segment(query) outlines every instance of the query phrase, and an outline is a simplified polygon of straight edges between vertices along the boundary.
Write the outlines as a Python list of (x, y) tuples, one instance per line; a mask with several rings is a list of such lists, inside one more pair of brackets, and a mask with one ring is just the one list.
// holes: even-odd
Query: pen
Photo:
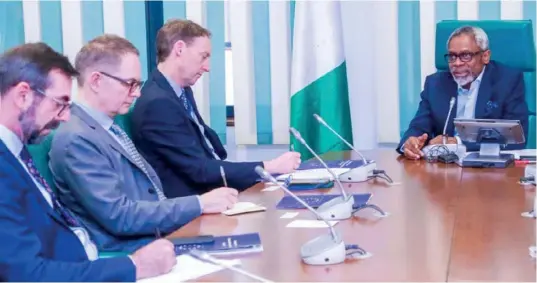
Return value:
[(227, 181), (226, 179), (225, 172), (222, 166), (220, 166), (220, 170), (223, 182), (225, 187), (228, 187)]

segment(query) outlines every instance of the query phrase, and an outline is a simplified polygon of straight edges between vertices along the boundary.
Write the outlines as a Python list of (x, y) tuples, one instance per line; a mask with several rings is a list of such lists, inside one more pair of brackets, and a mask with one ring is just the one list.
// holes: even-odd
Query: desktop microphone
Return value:
[(318, 207), (318, 213), (324, 218), (341, 220), (350, 218), (353, 212), (354, 198), (352, 195), (348, 195), (340, 182), (339, 178), (315, 152), (311, 148), (301, 136), (299, 132), (295, 129), (291, 127), (290, 131), (299, 142), (304, 145), (327, 170), (333, 177), (337, 185), (341, 192), (342, 197), (336, 197), (324, 203)]
[(369, 180), (371, 176), (375, 176), (375, 170), (377, 169), (376, 162), (372, 160), (369, 161), (352, 145), (339, 134), (321, 117), (317, 114), (313, 114), (314, 118), (321, 124), (327, 128), (350, 148), (360, 156), (364, 163), (363, 165), (352, 169), (345, 173), (341, 174), (340, 179), (343, 182), (351, 183), (354, 182), (361, 182)]
[(445, 123), (443, 131), (443, 143), (445, 146), (447, 142), (446, 139), (446, 134), (447, 126), (449, 122), (449, 119), (451, 115), (452, 110), (455, 104), (456, 98), (454, 97), (452, 97), (450, 101), (450, 106), (447, 117)]
[(326, 121), (317, 114), (313, 114), (314, 118), (321, 124), (325, 126), (327, 128), (342, 141), (349, 147), (358, 154), (363, 161), (365, 166), (368, 162), (364, 156), (352, 145), (339, 134), (330, 126), (326, 123)]
[(277, 182), (277, 180), (269, 173), (260, 166), (255, 166), (255, 172), (266, 181), (274, 183), (309, 210), (320, 220), (324, 221), (330, 229), (330, 235), (323, 235), (313, 239), (303, 244), (300, 251), (302, 259), (306, 264), (317, 265), (337, 264), (343, 262), (346, 257), (346, 252), (345, 245), (341, 237), (323, 216), (322, 214), (317, 211), (283, 185)]
[(237, 272), (250, 278), (261, 282), (273, 282), (259, 276), (253, 274), (247, 271), (222, 261), (212, 256), (205, 252), (195, 249), (191, 249), (188, 254), (195, 258), (202, 261), (211, 263), (211, 264), (215, 265)]

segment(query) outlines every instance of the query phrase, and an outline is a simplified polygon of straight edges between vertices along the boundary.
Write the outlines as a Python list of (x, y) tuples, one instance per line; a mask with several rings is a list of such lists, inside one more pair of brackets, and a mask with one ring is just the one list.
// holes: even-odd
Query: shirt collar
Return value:
[(13, 132), (9, 129), (3, 125), (0, 124), (0, 141), (1, 139), (9, 150), (14, 156), (19, 157), (24, 145), (23, 144), (19, 137)]
[(84, 101), (80, 101), (75, 103), (82, 108), (85, 112), (106, 130), (110, 129), (114, 122), (109, 116), (100, 111), (96, 110), (83, 102)]
[(177, 96), (181, 96), (183, 92), (183, 88), (176, 83), (170, 78), (164, 74), (163, 75), (171, 86), (174, 91), (175, 92)]
[(461, 87), (463, 86), (458, 86), (458, 92), (461, 93), (469, 93), (475, 89), (479, 86), (482, 80), (483, 75), (485, 71), (486, 65), (485, 65), (482, 70), (478, 77), (472, 82), (469, 89), (467, 90), (463, 88)]

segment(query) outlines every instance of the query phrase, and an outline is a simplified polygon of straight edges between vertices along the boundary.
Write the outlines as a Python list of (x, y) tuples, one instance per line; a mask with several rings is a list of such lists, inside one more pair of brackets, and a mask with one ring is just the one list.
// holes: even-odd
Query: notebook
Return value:
[[(312, 207), (317, 208), (324, 203), (336, 197), (341, 197), (341, 194), (324, 194), (322, 195), (299, 195), (298, 197)], [(284, 196), (276, 206), (277, 209), (305, 209), (305, 207), (291, 196)], [(356, 209), (366, 204), (371, 200), (372, 194), (353, 194), (354, 199), (354, 203), (353, 208)]]
[[(263, 247), (261, 241), (259, 233), (248, 233), (246, 234), (219, 236), (202, 236), (205, 240), (199, 241), (194, 237), (191, 243), (186, 242), (181, 239), (181, 243), (175, 245), (175, 251), (177, 255), (188, 253), (192, 249), (197, 249), (213, 255), (231, 255), (261, 252), (263, 251)], [(172, 242), (174, 242), (172, 238)]]

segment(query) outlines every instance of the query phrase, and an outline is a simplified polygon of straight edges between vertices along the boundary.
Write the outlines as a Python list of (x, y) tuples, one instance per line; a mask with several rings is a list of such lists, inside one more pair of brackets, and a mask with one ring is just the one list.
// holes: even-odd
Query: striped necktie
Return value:
[(150, 181), (155, 189), (157, 193), (159, 200), (164, 200), (166, 198), (162, 191), (153, 181), (148, 172), (144, 162), (143, 163), (143, 158), (136, 149), (132, 141), (124, 131), (117, 124), (113, 124), (110, 129), (120, 140), (123, 146), (134, 161), (136, 165), (140, 168)]
[(67, 222), (69, 226), (74, 228), (81, 227), (80, 223), (76, 219), (71, 213), (71, 212), (62, 205), (61, 204), (55, 194), (50, 187), (42, 175), (38, 171), (32, 158), (29, 152), (26, 147), (23, 147), (20, 156), (21, 160), (23, 161), (32, 177), (41, 185), (50, 196), (53, 204), (53, 209)]

